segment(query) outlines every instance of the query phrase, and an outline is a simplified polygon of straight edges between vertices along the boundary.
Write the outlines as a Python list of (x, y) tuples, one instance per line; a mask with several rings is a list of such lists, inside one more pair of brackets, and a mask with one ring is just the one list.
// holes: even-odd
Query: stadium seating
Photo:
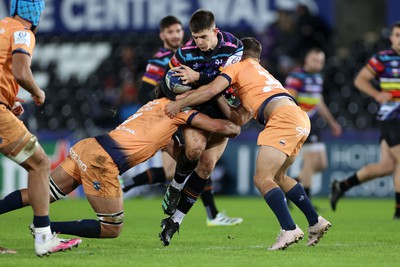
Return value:
[[(60, 36), (54, 37), (38, 36), (32, 68), (40, 86), (46, 90), (47, 98), (43, 111), (36, 109), (25, 117), (28, 121), (36, 120), (35, 124), (37, 129), (81, 131), (83, 135), (91, 135), (99, 131), (115, 127), (118, 122), (115, 118), (115, 114), (118, 110), (118, 97), (121, 92), (120, 88), (122, 80), (121, 76), (126, 75), (126, 67), (121, 64), (121, 50), (127, 46), (134, 48), (134, 65), (127, 68), (138, 87), (145, 68), (147, 59), (151, 57), (161, 43), (157, 35), (130, 33), (128, 34), (116, 34), (109, 36), (98, 35), (86, 36)], [(387, 47), (387, 41), (383, 41), (373, 44), (361, 40), (354, 43), (348, 50), (348, 56), (344, 57), (334, 56), (328, 57), (325, 69), (325, 89), (324, 96), (330, 110), (344, 128), (349, 129), (365, 129), (377, 126), (374, 116), (378, 106), (374, 101), (354, 88), (353, 81), (355, 75), (361, 68), (372, 54), (379, 50)], [(321, 120), (317, 124), (323, 128), (327, 126), (325, 122)], [(246, 127), (255, 127), (256, 123), (251, 123)], [(382, 41), (386, 37), (382, 31)]]

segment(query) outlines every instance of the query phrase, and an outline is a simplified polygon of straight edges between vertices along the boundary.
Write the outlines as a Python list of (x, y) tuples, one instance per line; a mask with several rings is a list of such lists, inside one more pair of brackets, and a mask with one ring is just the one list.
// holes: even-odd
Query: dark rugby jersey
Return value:
[[(185, 65), (197, 72), (200, 72), (200, 79), (194, 84), (192, 84), (193, 88), (197, 88), (210, 82), (216, 78), (224, 67), (239, 62), (243, 53), (243, 45), (240, 40), (230, 33), (221, 31), (218, 31), (217, 36), (218, 42), (215, 48), (211, 51), (204, 52), (199, 49), (192, 37), (187, 41), (177, 50), (172, 58), (166, 71), (167, 71), (171, 68), (181, 65)], [(225, 118), (215, 101), (211, 100), (195, 108), (197, 109), (213, 118)], [(164, 78), (161, 83), (161, 91), (170, 99), (175, 100), (176, 94), (169, 90), (165, 82)]]
[(165, 71), (168, 66), (168, 64), (174, 53), (174, 51), (161, 47), (158, 51), (152, 58), (148, 60), (146, 68), (146, 72), (144, 74), (142, 78), (142, 83), (139, 92), (138, 99), (141, 104), (145, 104), (150, 101), (156, 98), (155, 88), (160, 82), (164, 76)]
[(285, 81), (285, 88), (288, 89), (295, 90), (297, 93), (296, 99), (300, 107), (307, 113), (310, 118), (312, 118), (317, 114), (318, 105), (322, 99), (323, 87), (323, 79), (321, 73), (308, 73), (302, 68), (297, 68), (288, 75)]
[(169, 64), (170, 68), (176, 67), (180, 65), (185, 65), (200, 73), (200, 78), (194, 86), (195, 88), (205, 84), (207, 84), (216, 78), (224, 67), (237, 62), (240, 61), (243, 51), (243, 46), (240, 40), (233, 35), (227, 32), (219, 31), (217, 34), (218, 40), (218, 44), (212, 51), (206, 52), (201, 51), (196, 44), (193, 38), (191, 38), (179, 48), (172, 58)]
[(367, 64), (367, 68), (373, 73), (378, 81), (379, 81), (380, 89), (385, 92), (389, 92), (392, 96), (392, 100), (381, 105), (376, 118), (380, 121), (395, 120), (400, 120), (400, 55), (396, 53), (392, 48), (387, 50), (381, 51), (371, 57)]
[(170, 60), (174, 53), (172, 50), (169, 50), (165, 48), (161, 47), (155, 55), (149, 61), (148, 59), (148, 63), (146, 67), (146, 71), (143, 76), (142, 81), (153, 85), (154, 86), (158, 85), (164, 75), (165, 70)]

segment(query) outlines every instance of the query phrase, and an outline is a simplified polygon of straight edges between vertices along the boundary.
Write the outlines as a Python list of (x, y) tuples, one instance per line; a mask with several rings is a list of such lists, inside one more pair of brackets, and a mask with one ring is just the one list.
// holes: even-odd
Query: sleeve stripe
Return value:
[(21, 53), (25, 54), (29, 56), (31, 56), (31, 54), (25, 50), (24, 50), (20, 48), (12, 51), (12, 55), (14, 55), (16, 53)]
[(232, 81), (230, 76), (225, 73), (221, 73), (221, 76), (227, 79), (229, 83), (229, 85), (231, 85), (231, 81)]
[(187, 121), (187, 125), (191, 126), (191, 123), (193, 119), (199, 112), (197, 111), (193, 113), (189, 116), (189, 117)]

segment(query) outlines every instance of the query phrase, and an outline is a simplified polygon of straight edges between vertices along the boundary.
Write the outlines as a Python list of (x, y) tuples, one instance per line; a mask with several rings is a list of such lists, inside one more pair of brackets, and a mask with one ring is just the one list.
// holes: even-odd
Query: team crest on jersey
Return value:
[(30, 34), (28, 32), (24, 31), (16, 31), (14, 34), (14, 43), (17, 44), (21, 44), (25, 45), (29, 47), (30, 46), (31, 38)]
[(93, 184), (95, 190), (98, 191), (101, 189), (100, 182), (98, 181), (94, 181)]

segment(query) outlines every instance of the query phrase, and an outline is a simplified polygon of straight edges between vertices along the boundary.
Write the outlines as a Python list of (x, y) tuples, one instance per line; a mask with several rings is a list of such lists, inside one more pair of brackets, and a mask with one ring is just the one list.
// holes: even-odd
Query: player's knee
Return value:
[(117, 238), (120, 234), (122, 230), (122, 225), (110, 225), (102, 224), (101, 233), (101, 237), (104, 238)]
[(389, 175), (393, 173), (395, 169), (396, 165), (397, 164), (393, 161), (389, 160), (387, 160), (379, 162), (378, 167), (382, 172), (381, 176)]
[(201, 148), (197, 147), (196, 148), (188, 149), (185, 151), (187, 159), (191, 161), (195, 161), (199, 159), (203, 151)]
[(97, 216), (101, 224), (101, 237), (106, 238), (117, 238), (122, 230), (124, 215), (123, 209), (122, 211), (114, 213), (97, 213)]
[(264, 181), (263, 182), (263, 177), (262, 177), (256, 173), (253, 178), (254, 186), (255, 184), (256, 188), (261, 189)]
[[(215, 167), (216, 162), (213, 160), (209, 158), (206, 159), (202, 158), (196, 169), (198, 169), (197, 170), (200, 176), (205, 177), (209, 177), (214, 169)], [(201, 176), (200, 174), (201, 172), (202, 174)]]

